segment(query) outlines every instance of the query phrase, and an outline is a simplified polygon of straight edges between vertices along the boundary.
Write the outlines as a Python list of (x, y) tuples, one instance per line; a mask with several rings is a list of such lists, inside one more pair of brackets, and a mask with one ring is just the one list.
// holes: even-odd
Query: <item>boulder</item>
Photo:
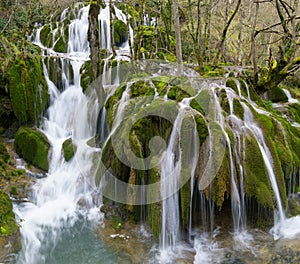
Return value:
[(20, 157), (24, 158), (28, 162), (33, 165), (43, 170), (47, 171), (49, 167), (48, 159), (50, 148), (50, 144), (47, 138), (43, 133), (36, 129), (25, 127), (20, 127), (15, 136), (14, 148)]

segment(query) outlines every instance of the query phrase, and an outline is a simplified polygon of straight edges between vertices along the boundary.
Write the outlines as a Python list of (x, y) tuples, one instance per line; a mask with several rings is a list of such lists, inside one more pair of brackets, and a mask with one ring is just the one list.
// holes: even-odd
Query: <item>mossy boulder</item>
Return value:
[(47, 138), (43, 133), (38, 130), (26, 127), (20, 127), (15, 136), (14, 148), (18, 154), (31, 164), (43, 170), (47, 171), (49, 167), (48, 159), (50, 148), (50, 144)]
[(277, 86), (271, 89), (272, 90), (267, 91), (267, 98), (271, 101), (275, 103), (278, 102), (287, 102), (288, 100), (287, 96), (282, 89)]
[(43, 73), (42, 62), (40, 56), (35, 56), (29, 55), (25, 61), (20, 55), (15, 60), (10, 66), (8, 72), (9, 88), (10, 96), (12, 104), (13, 111), (17, 119), (21, 122), (36, 122), (41, 114), (46, 108), (49, 96), (46, 82)]
[(233, 100), (233, 113), (241, 119), (243, 120), (244, 116), (244, 109), (241, 104), (239, 100), (235, 98)]
[(128, 39), (127, 28), (126, 24), (123, 21), (119, 20), (115, 20), (114, 23), (114, 38), (115, 44), (116, 46), (120, 46)]
[(70, 161), (68, 160), (72, 159), (76, 152), (77, 148), (78, 147), (74, 144), (73, 143), (71, 138), (64, 141), (64, 142), (62, 146), (63, 154), (66, 161)]
[(18, 226), (16, 223), (15, 216), (13, 210), (12, 203), (8, 195), (1, 191), (0, 192), (0, 235), (3, 236), (8, 236), (14, 234), (18, 231)]
[(54, 51), (61, 53), (65, 53), (67, 52), (68, 44), (62, 35), (55, 43), (54, 47), (53, 48)]
[(246, 141), (245, 157), (243, 165), (244, 165), (244, 169), (245, 179), (244, 178), (246, 196), (250, 197), (255, 197), (259, 204), (263, 206), (268, 207), (273, 209), (274, 205), (275, 199), (266, 168), (258, 145), (254, 137), (250, 136), (245, 139)]

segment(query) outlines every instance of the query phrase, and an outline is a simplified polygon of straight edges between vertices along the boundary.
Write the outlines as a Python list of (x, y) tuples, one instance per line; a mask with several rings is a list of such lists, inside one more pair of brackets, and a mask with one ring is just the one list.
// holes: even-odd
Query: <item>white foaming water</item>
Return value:
[(196, 253), (194, 257), (194, 264), (203, 264), (201, 263), (210, 264), (214, 264), (221, 263), (224, 259), (223, 254), (224, 256), (224, 251), (219, 245), (219, 244), (209, 237), (207, 233), (202, 233), (200, 237), (195, 238), (194, 243), (194, 249)]
[(280, 238), (294, 239), (298, 237), (299, 237), (300, 231), (300, 215), (298, 215), (293, 217), (278, 221), (270, 231), (274, 238), (276, 240)]

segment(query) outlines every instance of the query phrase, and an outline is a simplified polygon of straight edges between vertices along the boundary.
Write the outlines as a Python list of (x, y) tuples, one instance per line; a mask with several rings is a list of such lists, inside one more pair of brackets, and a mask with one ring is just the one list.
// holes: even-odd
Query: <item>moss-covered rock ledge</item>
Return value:
[(47, 138), (43, 133), (36, 129), (32, 128), (24, 127), (20, 127), (15, 136), (14, 148), (18, 155), (23, 158), (28, 162), (33, 165), (43, 170), (47, 171), (49, 167), (49, 163), (48, 158), (50, 150), (50, 144)]

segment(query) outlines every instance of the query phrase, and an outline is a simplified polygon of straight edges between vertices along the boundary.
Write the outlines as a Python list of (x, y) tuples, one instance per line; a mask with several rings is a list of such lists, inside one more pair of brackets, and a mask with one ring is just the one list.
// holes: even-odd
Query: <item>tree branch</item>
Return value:
[[(258, 30), (256, 30), (255, 34), (255, 38), (259, 33), (261, 33), (270, 29), (281, 25), (282, 23), (283, 22), (279, 22), (275, 24), (274, 24), (262, 29)], [(292, 16), (291, 18), (290, 18), (285, 21), (286, 23), (291, 21), (293, 18)], [(293, 19), (298, 20), (300, 19), (300, 16), (298, 16)]]

